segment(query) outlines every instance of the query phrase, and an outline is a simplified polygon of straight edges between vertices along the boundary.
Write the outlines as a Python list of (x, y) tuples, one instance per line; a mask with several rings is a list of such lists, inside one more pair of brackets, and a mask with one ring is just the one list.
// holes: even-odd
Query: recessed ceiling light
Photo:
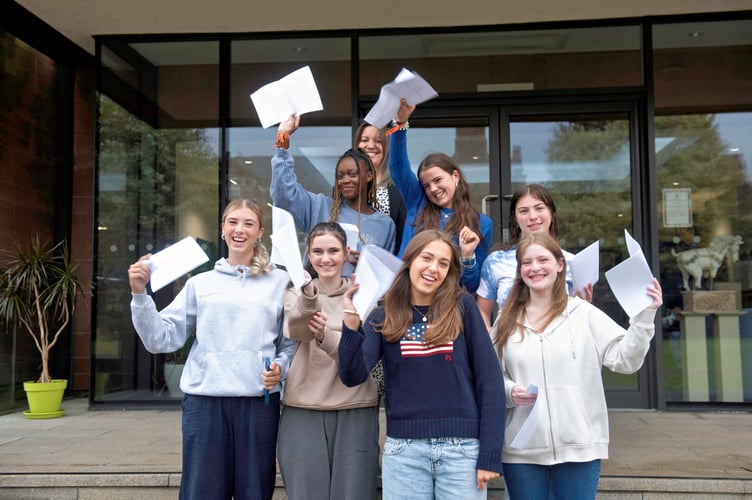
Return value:
[(249, 165), (253, 163), (253, 161), (251, 160), (245, 160), (244, 163), (245, 164)]
[(697, 30), (699, 31), (694, 31), (690, 32), (688, 36), (692, 37), (693, 38), (697, 38), (703, 36), (705, 33), (702, 31)]

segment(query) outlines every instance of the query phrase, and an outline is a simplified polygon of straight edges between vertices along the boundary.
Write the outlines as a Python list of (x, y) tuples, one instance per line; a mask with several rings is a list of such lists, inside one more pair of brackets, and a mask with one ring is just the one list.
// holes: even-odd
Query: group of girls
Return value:
[[(443, 154), (428, 155), (413, 175), (407, 157), (407, 120), (415, 108), (403, 102), (387, 140), (385, 130), (363, 124), (355, 135), (354, 146), (338, 160), (332, 196), (307, 192), (297, 181), (288, 147), (300, 119), (294, 116), (280, 124), (274, 150), (271, 193), (274, 204), (291, 211), (300, 230), (306, 231), (306, 281), (300, 289), (288, 285), (287, 273), (271, 267), (263, 242), (263, 213), (257, 203), (243, 199), (229, 204), (222, 217), (222, 235), (229, 253), (210, 271), (190, 278), (175, 300), (160, 313), (145, 291), (150, 271), (143, 258), (129, 267), (133, 324), (149, 352), (172, 352), (196, 335), (183, 378), (183, 475), (180, 498), (272, 498), (276, 455), (289, 499), (376, 498), (379, 467), (378, 385), (369, 374), (383, 362), (386, 426), (381, 468), (383, 499), (486, 498), (488, 482), (504, 474), (510, 498), (594, 498), (602, 459), (607, 458), (608, 424), (600, 371), (602, 366), (627, 374), (640, 368), (653, 334), (653, 317), (661, 302), (660, 284), (647, 288), (653, 303), (632, 320), (627, 331), (589, 303), (593, 287), (587, 287), (584, 299), (569, 295), (565, 254), (556, 241), (556, 210), (550, 195), (539, 185), (516, 192), (512, 202), (511, 245), (488, 255), (492, 222), (472, 207), (467, 183), (455, 161)], [(357, 225), (361, 244), (375, 243), (398, 254), (404, 262), (382, 302), (362, 320), (352, 301), (360, 285), (352, 274), (361, 248), (350, 248), (340, 222)], [(528, 443), (510, 445), (535, 403), (541, 406), (542, 417)], [(491, 329), (493, 305), (499, 305), (499, 318)], [(286, 385), (280, 406), (282, 380)]]

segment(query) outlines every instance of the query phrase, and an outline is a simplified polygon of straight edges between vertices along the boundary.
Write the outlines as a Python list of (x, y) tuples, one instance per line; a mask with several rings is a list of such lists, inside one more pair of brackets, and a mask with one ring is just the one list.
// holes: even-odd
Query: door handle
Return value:
[(499, 199), (499, 195), (492, 194), (488, 194), (481, 199), (482, 210), (481, 210), (483, 214), (488, 216), (488, 203), (496, 200)]

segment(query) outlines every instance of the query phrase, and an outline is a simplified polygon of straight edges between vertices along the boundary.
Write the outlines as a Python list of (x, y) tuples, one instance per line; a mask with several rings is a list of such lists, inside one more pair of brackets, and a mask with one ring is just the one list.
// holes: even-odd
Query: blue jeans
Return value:
[(568, 462), (550, 466), (530, 464), (503, 463), (503, 472), (507, 488), (512, 500), (522, 499), (529, 500), (590, 500), (595, 499), (600, 472), (601, 460), (594, 460), (589, 462)]
[(466, 500), (486, 499), (486, 490), (477, 490), (477, 462), (479, 451), (479, 443), (478, 439), (459, 438), (396, 439), (387, 437), (383, 447), (382, 476), (383, 500), (459, 499)]

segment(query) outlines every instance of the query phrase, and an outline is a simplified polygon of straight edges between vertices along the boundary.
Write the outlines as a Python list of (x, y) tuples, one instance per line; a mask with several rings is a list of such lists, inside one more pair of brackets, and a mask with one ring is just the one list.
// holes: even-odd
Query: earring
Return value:
[(222, 232), (221, 237), (222, 238), (220, 239), (225, 240), (225, 236)]
[(459, 183), (457, 181), (455, 184), (455, 187), (458, 187)]
[(254, 247), (256, 247), (260, 246), (261, 242), (260, 238), (258, 239), (254, 242)]

